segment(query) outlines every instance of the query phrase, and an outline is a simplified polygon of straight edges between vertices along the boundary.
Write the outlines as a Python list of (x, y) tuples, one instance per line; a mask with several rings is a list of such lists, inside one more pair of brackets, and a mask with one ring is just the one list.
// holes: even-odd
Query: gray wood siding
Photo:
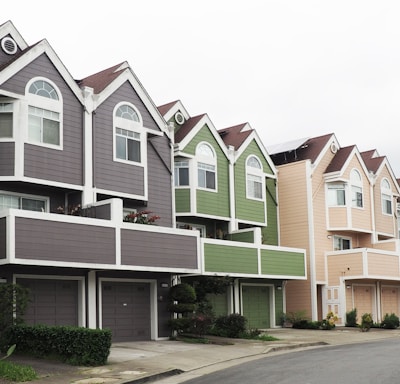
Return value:
[(48, 78), (56, 84), (62, 93), (63, 103), (63, 150), (61, 151), (30, 144), (25, 144), (25, 158), (24, 165), (25, 169), (24, 174), (29, 177), (80, 185), (83, 185), (83, 110), (82, 106), (47, 56), (43, 54), (24, 68), (0, 87), (7, 90), (18, 93), (22, 95), (25, 93), (25, 87), (28, 81), (37, 76), (42, 76)]
[(15, 247), (16, 258), (36, 260), (48, 260), (73, 262), (92, 263), (115, 264), (115, 230), (112, 228), (107, 228), (89, 225), (84, 225), (25, 218), (16, 218), (15, 229), (16, 234)]
[(15, 152), (15, 143), (13, 142), (4, 142), (0, 143), (0, 176), (13, 176), (14, 174)]
[(121, 230), (121, 256), (122, 264), (127, 265), (147, 266), (152, 267), (187, 268), (197, 268), (197, 239), (193, 237), (161, 233), (146, 232), (129, 230)]
[[(1, 67), (7, 63), (11, 62), (17, 56), (21, 53), (21, 49), (19, 48), (17, 48), (17, 52), (13, 55), (6, 54), (1, 48), (0, 51), (0, 67)], [(9, 33), (8, 35), (2, 36), (5, 37), (11, 37)]]
[(5, 259), (6, 257), (6, 218), (1, 218), (0, 221), (0, 259)]
[(149, 195), (147, 209), (153, 212), (162, 218), (157, 223), (157, 225), (171, 227), (172, 225), (173, 214), (172, 209), (172, 184), (170, 148), (169, 142), (167, 137), (163, 136), (161, 137), (153, 137), (148, 145), (148, 185)]
[(142, 195), (144, 194), (144, 171), (143, 167), (113, 161), (113, 111), (116, 104), (123, 101), (130, 102), (137, 107), (141, 114), (146, 128), (153, 129), (159, 131), (157, 126), (135, 91), (128, 82), (121, 86), (118, 90), (100, 105), (94, 116), (94, 156), (95, 160), (94, 169), (94, 184), (97, 188), (110, 190), (123, 193)]

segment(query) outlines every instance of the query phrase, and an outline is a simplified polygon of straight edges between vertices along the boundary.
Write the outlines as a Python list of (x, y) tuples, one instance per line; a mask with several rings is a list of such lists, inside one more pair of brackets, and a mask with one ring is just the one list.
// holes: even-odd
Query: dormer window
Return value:
[(145, 135), (142, 128), (142, 121), (139, 112), (131, 105), (124, 103), (116, 107), (114, 115), (114, 133), (115, 143), (114, 148), (115, 160), (137, 163), (142, 163), (142, 150), (144, 137)]
[(355, 169), (353, 169), (351, 173), (351, 189), (352, 207), (362, 208), (363, 206), (363, 199), (362, 180), (359, 172)]
[(52, 147), (61, 147), (62, 143), (62, 107), (61, 94), (51, 82), (45, 79), (37, 79), (27, 84), (28, 104), (29, 102), (28, 113), (28, 141), (33, 144), (37, 144)]
[(259, 159), (255, 156), (249, 156), (246, 162), (246, 194), (247, 198), (252, 199), (256, 199), (258, 200), (263, 199), (263, 172), (262, 165)]
[(386, 178), (382, 180), (381, 185), (381, 192), (382, 210), (383, 214), (390, 215), (392, 215), (393, 212), (392, 207), (392, 193), (391, 186), (388, 180)]
[(216, 190), (216, 156), (212, 147), (207, 143), (201, 143), (197, 146), (196, 153), (198, 173), (198, 187), (211, 190)]

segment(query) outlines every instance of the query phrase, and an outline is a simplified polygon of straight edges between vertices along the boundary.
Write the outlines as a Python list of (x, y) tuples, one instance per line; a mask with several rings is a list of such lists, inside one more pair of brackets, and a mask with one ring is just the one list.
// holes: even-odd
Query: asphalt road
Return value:
[(354, 384), (391, 384), (400, 383), (400, 366), (399, 362), (400, 344), (398, 338), (386, 340), (337, 346), (332, 346), (284, 354), (257, 360), (239, 365), (194, 379), (184, 382), (188, 384), (244, 384), (294, 384), (336, 384), (340, 383), (345, 384), (349, 383)]

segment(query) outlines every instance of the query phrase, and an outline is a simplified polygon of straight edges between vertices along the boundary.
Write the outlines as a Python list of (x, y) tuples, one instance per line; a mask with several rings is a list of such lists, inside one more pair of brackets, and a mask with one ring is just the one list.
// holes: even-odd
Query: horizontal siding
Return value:
[(6, 218), (2, 218), (1, 220), (0, 218), (0, 259), (5, 259), (6, 257)]
[(15, 143), (13, 142), (0, 142), (0, 176), (12, 176), (14, 175), (15, 163)]
[(368, 275), (374, 275), (399, 278), (400, 277), (399, 264), (399, 256), (394, 254), (392, 255), (381, 254), (377, 254), (369, 252), (368, 255)]
[(121, 261), (123, 265), (129, 265), (153, 267), (182, 268), (187, 268), (194, 269), (198, 268), (197, 257), (197, 237), (176, 235), (163, 233), (149, 232), (122, 229), (121, 232)]
[(363, 256), (362, 252), (352, 252), (354, 253), (349, 253), (333, 255), (328, 255), (327, 260), (328, 274), (328, 285), (331, 286), (340, 285), (340, 279), (343, 275), (343, 271), (347, 276), (364, 276), (363, 260)]
[(204, 244), (204, 256), (205, 272), (212, 272), (234, 273), (253, 274), (258, 274), (258, 260), (257, 249), (253, 248), (249, 248), (232, 246), (211, 244)]
[(299, 276), (305, 276), (305, 270), (304, 255), (303, 253), (278, 250), (261, 250), (261, 273), (269, 275)]
[(110, 228), (61, 222), (57, 222), (26, 218), (16, 218), (15, 229), (16, 234), (15, 247), (15, 252), (16, 258), (35, 260), (59, 261), (74, 262), (111, 264), (115, 263), (115, 230)]
[(190, 189), (175, 189), (175, 208), (177, 213), (185, 213), (190, 212)]
[(245, 232), (233, 233), (228, 236), (230, 236), (230, 240), (235, 241), (241, 242), (254, 243), (254, 231), (247, 231)]

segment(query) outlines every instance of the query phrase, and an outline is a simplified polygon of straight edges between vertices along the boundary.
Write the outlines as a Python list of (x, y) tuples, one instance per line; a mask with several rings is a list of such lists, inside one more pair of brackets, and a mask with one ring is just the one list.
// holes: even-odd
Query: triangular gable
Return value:
[(180, 100), (176, 100), (176, 101), (171, 102), (158, 107), (158, 109), (161, 114), (167, 122), (173, 117), (174, 117), (177, 112), (179, 112), (182, 114), (186, 121), (191, 118), (190, 117), (190, 116), (183, 104)]
[(0, 39), (8, 35), (13, 39), (21, 50), (27, 49), (28, 45), (23, 38), (14, 25), (11, 21), (8, 21), (0, 25)]
[(37, 58), (43, 54), (46, 54), (49, 59), (53, 64), (64, 80), (68, 85), (79, 101), (84, 104), (83, 96), (81, 90), (64, 65), (46, 40), (42, 40), (25, 52), (19, 57), (4, 68), (0, 73), (0, 84), (4, 83)]
[[(166, 126), (166, 122), (165, 121), (159, 112), (156, 106), (132, 70), (127, 62), (122, 63), (122, 64), (112, 67), (114, 75), (110, 74), (108, 69), (99, 73), (100, 74), (108, 74), (102, 85), (100, 93), (93, 96), (94, 101), (93, 105), (93, 109), (95, 109), (111, 96), (116, 90), (126, 82), (129, 82), (134, 89), (154, 120), (155, 120), (161, 132), (163, 132), (168, 136), (170, 135)], [(83, 81), (86, 81), (92, 77), (90, 76)]]
[(202, 128), (206, 125), (212, 134), (217, 143), (227, 158), (229, 158), (227, 149), (225, 144), (207, 114), (201, 115), (201, 117), (187, 134), (182, 139), (179, 144), (179, 151), (186, 147), (199, 132)]

